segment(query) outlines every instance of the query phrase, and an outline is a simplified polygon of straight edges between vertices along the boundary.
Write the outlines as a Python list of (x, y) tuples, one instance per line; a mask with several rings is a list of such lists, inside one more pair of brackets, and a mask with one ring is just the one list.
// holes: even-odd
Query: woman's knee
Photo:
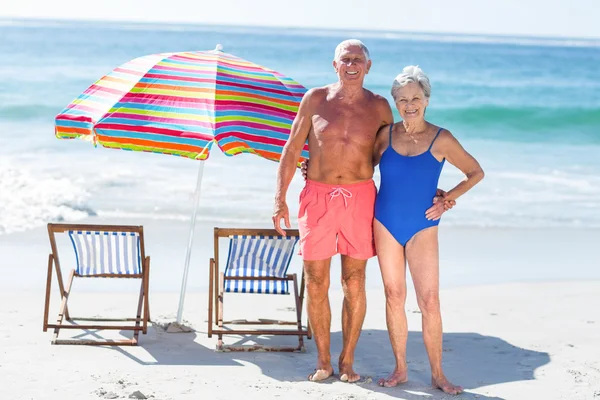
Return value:
[(393, 304), (393, 305), (404, 306), (406, 301), (407, 293), (405, 286), (398, 285), (394, 285), (388, 284), (390, 285), (384, 285), (384, 290), (387, 302)]
[(435, 315), (440, 314), (440, 300), (438, 291), (432, 290), (433, 291), (428, 291), (418, 296), (418, 304), (422, 314), (427, 315)]

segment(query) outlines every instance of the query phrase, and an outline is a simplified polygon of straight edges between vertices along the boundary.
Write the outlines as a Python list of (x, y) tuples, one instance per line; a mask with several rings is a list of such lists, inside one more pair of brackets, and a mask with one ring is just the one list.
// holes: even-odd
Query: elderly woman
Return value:
[(451, 203), (469, 190), (485, 176), (478, 162), (465, 150), (450, 132), (425, 120), (425, 112), (429, 102), (431, 87), (428, 78), (418, 66), (407, 66), (394, 80), (391, 92), (402, 121), (382, 128), (379, 132), (374, 153), (375, 163), (379, 163), (381, 178), (380, 188), (376, 199), (374, 229), (375, 243), (386, 295), (386, 317), (390, 340), (396, 360), (395, 370), (386, 378), (379, 381), (380, 385), (390, 387), (407, 381), (406, 347), (408, 332), (405, 310), (406, 290), (406, 263), (408, 262), (422, 316), (423, 336), (431, 368), (433, 386), (451, 394), (462, 393), (462, 388), (449, 382), (442, 371), (442, 325), (439, 296), (439, 273), (438, 228), (440, 214), (427, 211), (436, 192), (439, 177), (446, 160), (464, 173), (466, 178), (445, 194), (444, 200)]

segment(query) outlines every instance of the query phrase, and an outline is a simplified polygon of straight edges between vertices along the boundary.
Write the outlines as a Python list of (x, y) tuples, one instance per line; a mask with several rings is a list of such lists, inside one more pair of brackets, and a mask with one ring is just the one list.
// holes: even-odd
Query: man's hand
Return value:
[(307, 178), (307, 172), (309, 160), (307, 159), (301, 163), (301, 172), (304, 179), (305, 181)]
[(276, 201), (273, 216), (272, 218), (275, 230), (282, 235), (286, 236), (285, 230), (281, 228), (281, 219), (284, 219), (285, 226), (290, 230), (291, 226), (289, 219), (289, 210), (287, 205), (285, 201)]

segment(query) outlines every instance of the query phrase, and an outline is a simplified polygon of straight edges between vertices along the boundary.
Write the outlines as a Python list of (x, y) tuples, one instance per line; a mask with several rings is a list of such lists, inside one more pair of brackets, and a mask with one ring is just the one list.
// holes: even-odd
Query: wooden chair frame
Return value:
[[(209, 339), (215, 333), (218, 337), (217, 350), (242, 351), (264, 350), (269, 351), (304, 351), (304, 345), (303, 336), (311, 340), (312, 335), (309, 322), (305, 329), (302, 324), (302, 310), (305, 286), (304, 275), (302, 272), (299, 289), (296, 274), (287, 274), (285, 278), (269, 277), (224, 277), (224, 271), (220, 271), (219, 264), (219, 238), (226, 238), (233, 235), (281, 236), (275, 229), (258, 229), (222, 228), (214, 227), (214, 257), (210, 259), (209, 268), (208, 330)], [(224, 320), (223, 314), (224, 292), (225, 280), (266, 280), (289, 281), (293, 283), (296, 311), (296, 321), (283, 321), (263, 319), (256, 321), (240, 320), (228, 321)], [(258, 345), (252, 346), (245, 346), (225, 345), (222, 338), (224, 334), (253, 335), (279, 335), (298, 336), (298, 346), (275, 347)], [(296, 329), (235, 329), (230, 325), (269, 325), (296, 326)], [(286, 230), (287, 236), (299, 236), (298, 230)], [(213, 321), (216, 321), (217, 329), (213, 326)]]
[[(149, 302), (148, 298), (149, 284), (150, 257), (145, 256), (143, 226), (119, 225), (56, 224), (48, 223), (48, 231), (51, 247), (51, 252), (48, 258), (48, 266), (45, 301), (43, 331), (45, 332), (50, 328), (55, 330), (51, 344), (107, 345), (125, 345), (134, 346), (138, 344), (139, 331), (146, 334), (148, 322), (150, 321)], [(56, 241), (56, 234), (72, 231), (113, 232), (135, 232), (139, 234), (142, 273), (125, 275), (107, 273), (87, 276), (78, 275), (75, 269), (71, 270), (66, 286), (62, 276)], [(112, 278), (141, 279), (141, 284), (136, 318), (99, 318), (71, 317), (67, 303), (75, 277), (86, 278)], [(99, 340), (57, 339), (61, 329), (97, 330), (101, 329), (118, 330), (130, 330), (134, 331), (132, 340)], [(60, 308), (56, 323), (52, 324), (48, 323), (53, 265), (57, 277), (61, 298)], [(98, 324), (84, 325), (75, 323), (75, 321), (112, 322), (135, 322), (135, 325), (114, 325)], [(66, 325), (63, 320), (71, 323)]]

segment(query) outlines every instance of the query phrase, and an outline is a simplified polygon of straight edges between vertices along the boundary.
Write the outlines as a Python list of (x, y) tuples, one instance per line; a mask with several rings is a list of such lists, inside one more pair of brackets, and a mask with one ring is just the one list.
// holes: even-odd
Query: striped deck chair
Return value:
[[(304, 275), (302, 274), (299, 290), (296, 274), (286, 274), (299, 237), (298, 230), (288, 230), (285, 238), (271, 229), (248, 229), (214, 228), (214, 257), (210, 259), (209, 286), (208, 336), (218, 335), (217, 350), (239, 350), (304, 351), (303, 336), (311, 338), (310, 327), (302, 328), (302, 306), (304, 294)], [(275, 295), (290, 294), (289, 282), (293, 283), (293, 292), (295, 300), (296, 321), (282, 321), (269, 319), (224, 321), (223, 308), (225, 293), (238, 293), (258, 295)], [(244, 335), (285, 335), (298, 336), (298, 346), (280, 347), (223, 345), (223, 334)], [(219, 260), (219, 238), (229, 238), (229, 249), (224, 271), (221, 271)], [(294, 329), (282, 329), (277, 327), (270, 329), (248, 329), (252, 325), (258, 326), (265, 325), (283, 325), (294, 326)], [(235, 329), (231, 325), (245, 325), (247, 329)]]
[[(62, 224), (49, 223), (48, 228), (51, 250), (48, 260), (48, 267), (43, 329), (45, 333), (49, 327), (55, 330), (51, 344), (119, 345), (137, 345), (139, 332), (147, 333), (147, 324), (150, 318), (148, 297), (150, 257), (145, 256), (143, 226)], [(141, 280), (136, 318), (91, 318), (70, 316), (67, 303), (75, 277), (80, 278), (135, 278)], [(98, 330), (105, 329), (133, 331), (133, 338), (129, 340), (58, 340), (60, 329)], [(75, 253), (76, 267), (71, 270), (66, 286), (63, 280), (55, 234), (68, 234)], [(49, 324), (48, 320), (53, 266), (56, 273), (61, 296), (60, 310), (55, 324)], [(120, 325), (98, 324), (100, 322), (113, 323), (123, 321), (130, 323)], [(86, 325), (77, 323), (77, 321), (92, 321), (96, 324)]]

